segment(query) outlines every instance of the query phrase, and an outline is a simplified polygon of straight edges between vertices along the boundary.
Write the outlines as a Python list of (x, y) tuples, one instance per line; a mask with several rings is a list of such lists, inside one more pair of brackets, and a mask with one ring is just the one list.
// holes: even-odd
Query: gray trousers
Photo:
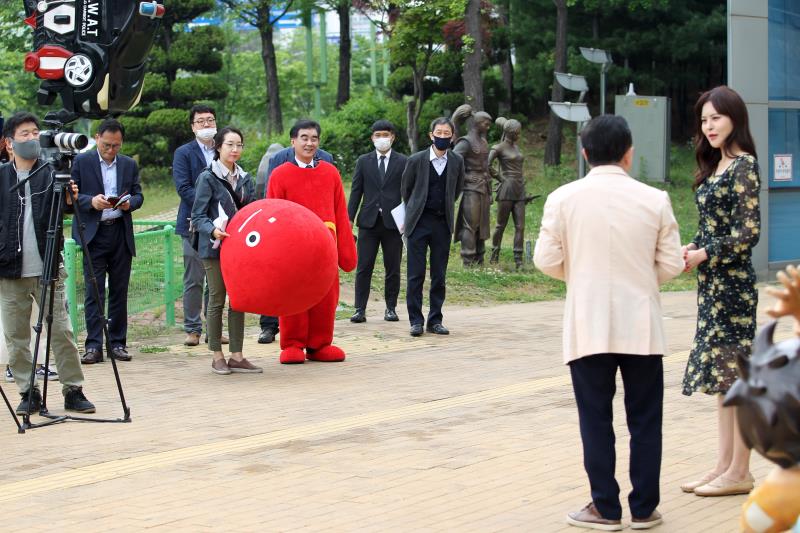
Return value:
[(201, 333), (203, 328), (202, 321), (203, 299), (203, 285), (205, 277), (205, 269), (197, 251), (191, 246), (190, 239), (186, 236), (182, 237), (183, 260), (184, 264), (183, 287), (184, 330), (188, 333)]
[[(223, 279), (219, 259), (204, 259), (203, 264), (205, 268), (207, 282), (209, 289), (209, 301), (207, 309), (207, 330), (209, 347), (210, 351), (221, 351), (222, 319), (222, 314), (226, 298), (226, 290)], [(228, 330), (230, 338), (229, 351), (234, 353), (242, 351), (244, 332), (244, 313), (232, 310), (229, 306), (228, 313)]]
[[(9, 364), (20, 392), (27, 392), (37, 383), (30, 383), (30, 375), (33, 362), (30, 346), (32, 330), (30, 324), (31, 311), (34, 300), (41, 308), (39, 277), (29, 277), (20, 279), (0, 279), (0, 318), (3, 326), (5, 341), (9, 349)], [(71, 386), (82, 386), (84, 378), (80, 363), (78, 350), (73, 338), (72, 328), (67, 311), (63, 279), (62, 275), (55, 285), (51, 345), (51, 353), (55, 361), (64, 394)], [(46, 348), (45, 327), (40, 340), (39, 352), (43, 353)], [(45, 319), (49, 310), (45, 307)]]

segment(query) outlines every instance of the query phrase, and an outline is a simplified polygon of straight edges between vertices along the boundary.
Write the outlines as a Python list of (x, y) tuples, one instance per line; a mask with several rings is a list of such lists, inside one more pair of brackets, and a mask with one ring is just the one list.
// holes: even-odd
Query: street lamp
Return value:
[(585, 77), (580, 75), (576, 75), (569, 73), (554, 72), (557, 82), (564, 88), (568, 90), (575, 91), (580, 93), (578, 100), (578, 102), (583, 102), (585, 95), (588, 91), (588, 85)]
[(608, 68), (612, 61), (611, 54), (602, 49), (581, 47), (580, 50), (583, 57), (590, 62), (601, 64), (601, 114), (605, 114), (605, 98), (606, 90), (605, 75)]
[(582, 147), (580, 139), (580, 132), (585, 122), (591, 119), (587, 105), (582, 103), (586, 93), (588, 92), (588, 84), (584, 76), (555, 72), (555, 77), (558, 83), (567, 90), (576, 91), (580, 93), (578, 103), (562, 102), (564, 103), (553, 102), (549, 102), (550, 107), (557, 116), (564, 120), (576, 123), (576, 144), (578, 167), (578, 178), (582, 178), (585, 174), (585, 161), (582, 155)]

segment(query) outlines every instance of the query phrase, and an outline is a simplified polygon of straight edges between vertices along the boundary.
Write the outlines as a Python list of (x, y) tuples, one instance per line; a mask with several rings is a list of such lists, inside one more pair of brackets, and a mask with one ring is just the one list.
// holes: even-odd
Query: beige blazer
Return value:
[(606, 165), (593, 168), (584, 178), (562, 186), (550, 194), (545, 204), (540, 233), (535, 247), (534, 263), (543, 273), (568, 283), (563, 322), (563, 353), (565, 363), (591, 354), (612, 353), (648, 355), (665, 353), (665, 344), (659, 290), (659, 285), (680, 274), (684, 268), (678, 227), (667, 193), (634, 180), (619, 166)]

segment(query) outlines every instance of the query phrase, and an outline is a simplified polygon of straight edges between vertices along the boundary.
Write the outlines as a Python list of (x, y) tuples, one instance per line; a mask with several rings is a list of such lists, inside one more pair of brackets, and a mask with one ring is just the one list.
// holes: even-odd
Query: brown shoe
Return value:
[(226, 362), (224, 358), (220, 359), (216, 359), (212, 361), (212, 372), (216, 374), (222, 375), (226, 375), (231, 374), (231, 370)]
[(198, 346), (200, 342), (200, 334), (191, 332), (192, 333), (188, 333), (184, 341), (184, 345), (189, 346)]
[(231, 372), (236, 373), (262, 373), (263, 369), (254, 365), (244, 358), (240, 361), (230, 358), (227, 363), (229, 368)]
[(644, 518), (632, 518), (630, 525), (631, 529), (649, 529), (658, 525), (662, 523), (663, 521), (661, 514), (655, 509), (652, 514), (648, 517)]
[(723, 476), (720, 476), (708, 483), (694, 489), (694, 494), (699, 496), (706, 497), (728, 496), (733, 495), (747, 494), (754, 488), (754, 477), (749, 473), (744, 480), (738, 481), (732, 480)]
[(612, 520), (604, 518), (596, 508), (592, 501), (579, 511), (569, 513), (566, 520), (568, 524), (579, 527), (607, 531), (619, 531), (623, 529), (621, 520)]
[(84, 355), (81, 359), (81, 364), (91, 364), (100, 363), (104, 361), (102, 351), (95, 348), (87, 348)]

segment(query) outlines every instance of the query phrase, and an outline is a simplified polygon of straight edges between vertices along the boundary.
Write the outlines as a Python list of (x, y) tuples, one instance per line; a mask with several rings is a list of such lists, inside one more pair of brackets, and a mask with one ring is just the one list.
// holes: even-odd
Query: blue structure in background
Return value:
[[(800, 260), (800, 59), (800, 3), (796, 0), (768, 0), (768, 92), (769, 96), (768, 111), (768, 165), (762, 164), (762, 168), (768, 168), (769, 183), (768, 234), (769, 246), (768, 257), (770, 264)], [(792, 165), (791, 176), (784, 172), (776, 174), (776, 154), (790, 156)]]

